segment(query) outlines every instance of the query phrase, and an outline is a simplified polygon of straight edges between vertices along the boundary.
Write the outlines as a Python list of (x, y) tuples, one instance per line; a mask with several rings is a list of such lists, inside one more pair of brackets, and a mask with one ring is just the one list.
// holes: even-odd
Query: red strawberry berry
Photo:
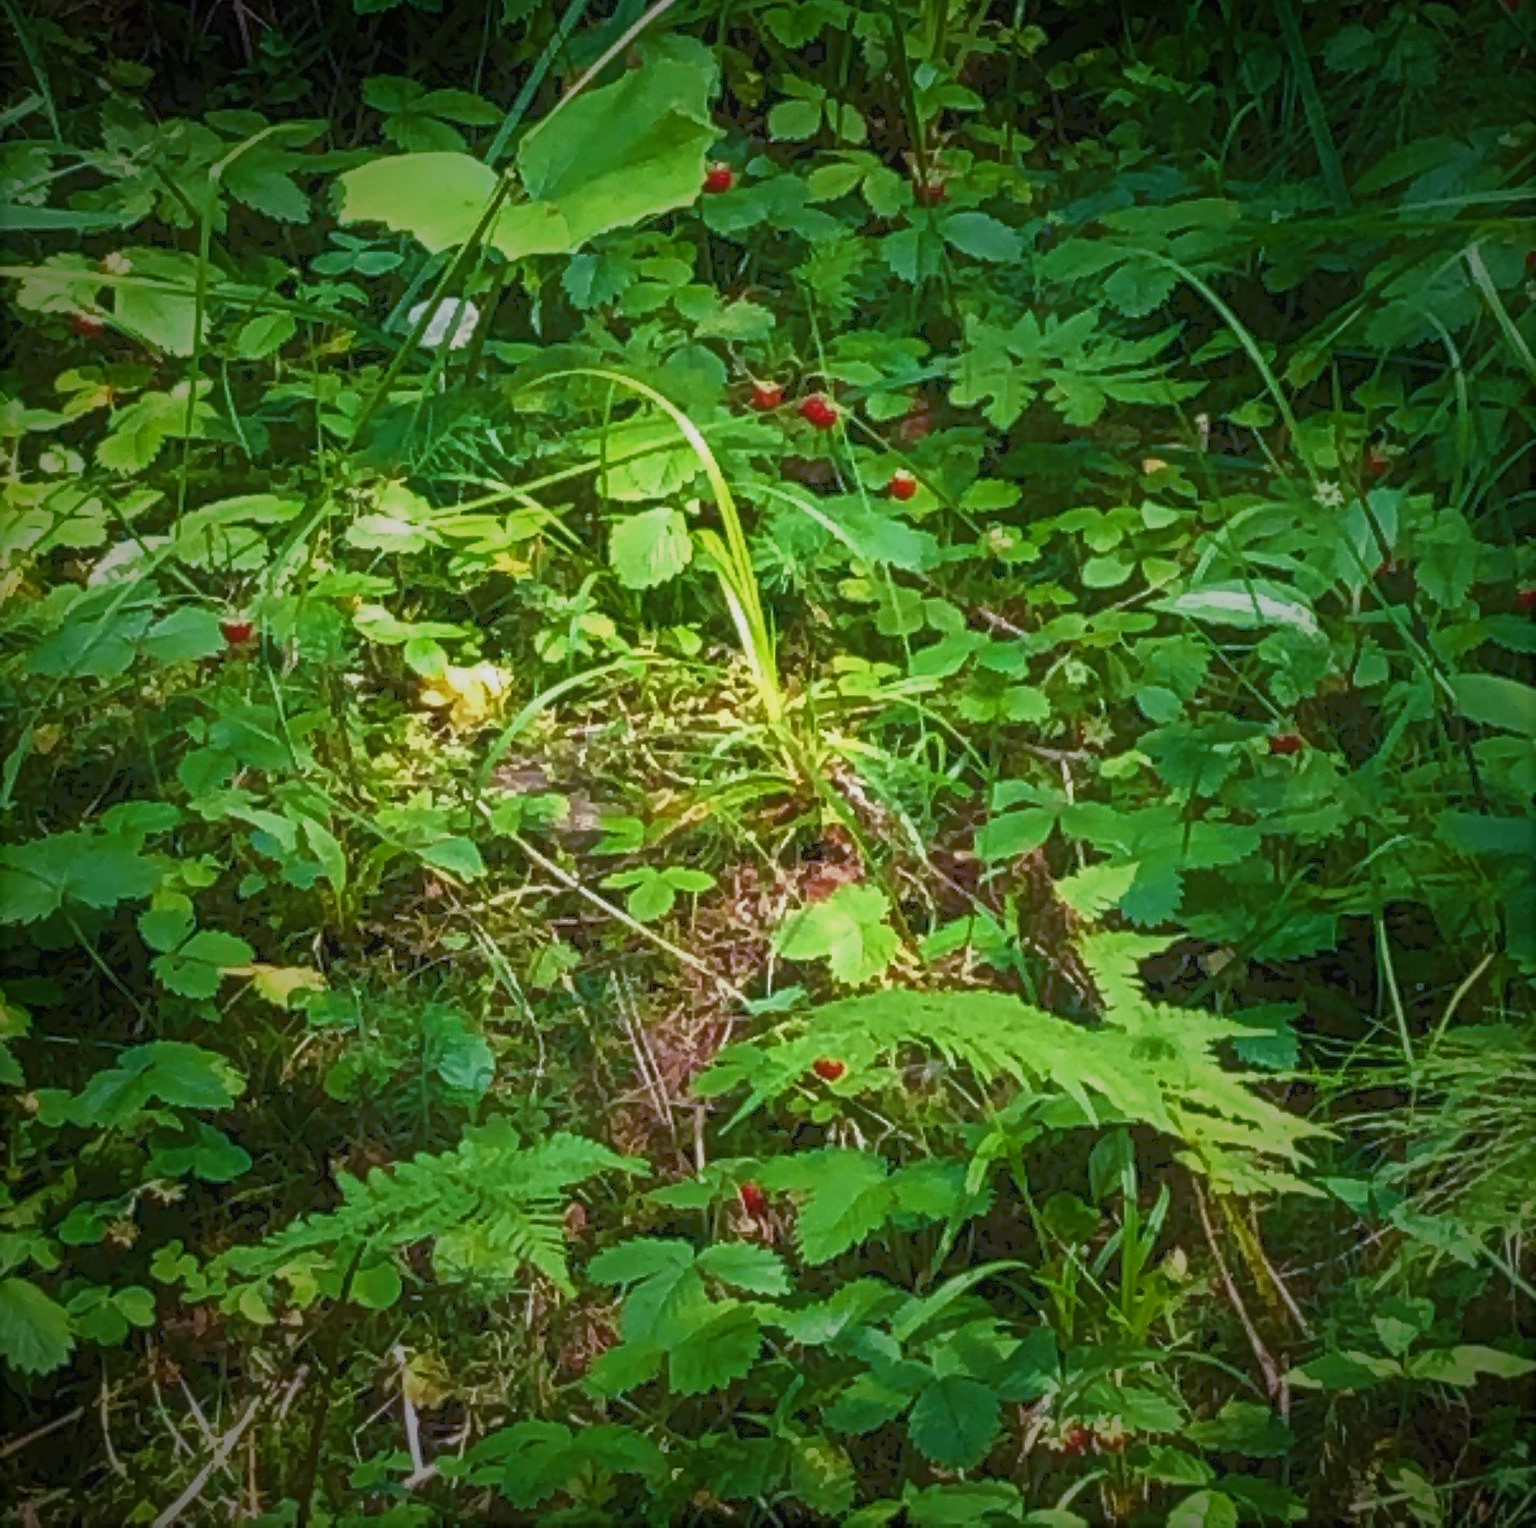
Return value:
[(229, 618), (220, 622), (220, 628), (227, 644), (232, 647), (244, 646), (253, 639), (255, 631), (254, 624), (249, 619), (239, 618)]
[(887, 484), (887, 490), (890, 496), (899, 501), (907, 501), (913, 498), (917, 492), (919, 486), (917, 478), (910, 472), (899, 468), (892, 475)]
[(1526, 613), (1536, 612), (1536, 585), (1520, 588), (1516, 596), (1516, 605), (1519, 610)]
[(815, 428), (821, 430), (830, 430), (838, 421), (838, 411), (834, 403), (823, 394), (812, 394), (804, 399), (800, 405), (799, 411), (802, 417)]
[(1300, 734), (1292, 732), (1271, 735), (1268, 741), (1268, 748), (1271, 755), (1288, 756), (1296, 754), (1302, 749), (1304, 741)]
[(1080, 1424), (1073, 1424), (1063, 1431), (1061, 1442), (1063, 1452), (1074, 1455), (1080, 1455), (1085, 1453), (1093, 1439), (1093, 1434), (1090, 1429)]
[(105, 326), (104, 321), (96, 315), (83, 311), (75, 311), (70, 316), (70, 326), (74, 333), (84, 338), (96, 338), (104, 332)]
[(1380, 477), (1386, 474), (1391, 466), (1391, 459), (1384, 453), (1372, 447), (1367, 453), (1365, 459), (1365, 466), (1372, 476)]
[(823, 1057), (817, 1059), (813, 1064), (813, 1069), (817, 1076), (827, 1082), (836, 1082), (846, 1074), (846, 1065), (843, 1061), (833, 1058)]
[(754, 381), (750, 404), (755, 411), (768, 412), (778, 408), (783, 403), (784, 390), (781, 384), (773, 382)]
[(764, 1213), (767, 1203), (766, 1197), (762, 1189), (754, 1182), (749, 1181), (741, 1184), (738, 1189), (738, 1196), (743, 1207), (751, 1216), (758, 1217)]
[(942, 179), (931, 179), (927, 181), (914, 181), (913, 189), (915, 198), (921, 205), (930, 206), (942, 205), (947, 199), (948, 195), (947, 187)]
[(706, 192), (716, 194), (727, 192), (734, 186), (736, 177), (734, 169), (727, 163), (717, 161), (710, 164), (706, 171), (704, 186)]

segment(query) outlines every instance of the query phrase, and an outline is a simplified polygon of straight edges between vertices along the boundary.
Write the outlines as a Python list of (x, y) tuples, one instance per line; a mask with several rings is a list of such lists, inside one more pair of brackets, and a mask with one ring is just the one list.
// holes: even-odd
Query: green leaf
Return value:
[(1166, 301), (1178, 278), (1176, 272), (1161, 264), (1144, 258), (1134, 256), (1118, 268), (1103, 284), (1104, 297), (1126, 317), (1138, 318), (1150, 313)]
[(0, 923), (28, 924), (39, 921), (72, 902), (98, 909), (110, 909), (123, 901), (144, 898), (153, 891), (162, 874), (158, 866), (118, 838), (78, 829), (0, 850)]
[(243, 361), (262, 361), (282, 349), (298, 332), (298, 323), (291, 313), (260, 313), (254, 318), (246, 318), (235, 338), (235, 354)]
[(802, 1257), (811, 1265), (825, 1263), (868, 1237), (883, 1225), (895, 1204), (884, 1161), (869, 1154), (850, 1150), (830, 1149), (814, 1153), (794, 1165), (774, 1163), (762, 1173), (765, 1187), (794, 1187), (806, 1194), (797, 1219), (796, 1237)]
[(15, 1277), (0, 1280), (0, 1358), (18, 1372), (39, 1374), (53, 1371), (65, 1362), (74, 1345), (69, 1316), (65, 1308), (31, 1283)]
[(366, 1310), (381, 1310), (391, 1308), (400, 1298), (403, 1287), (400, 1274), (392, 1262), (382, 1262), (358, 1270), (353, 1279), (350, 1293), (353, 1303)]
[(982, 260), (997, 263), (1017, 262), (1022, 256), (1022, 243), (1018, 233), (999, 220), (982, 212), (968, 211), (956, 213), (942, 221), (941, 229), (944, 240), (961, 252)]
[(1536, 738), (1536, 687), (1503, 676), (1475, 673), (1454, 675), (1451, 684), (1459, 711), (1470, 720), (1494, 728)]
[(667, 507), (658, 507), (626, 518), (615, 525), (610, 542), (610, 562), (620, 582), (633, 590), (650, 588), (676, 577), (693, 559), (693, 545), (685, 517), (680, 511)]
[(1319, 629), (1315, 616), (1296, 591), (1281, 586), (1255, 581), (1249, 583), (1213, 583), (1153, 602), (1151, 608), (1197, 620), (1249, 629), (1271, 626), (1289, 626), (1310, 634), (1317, 634)]
[(247, 941), (221, 931), (205, 930), (197, 933), (177, 948), (156, 957), (151, 963), (156, 978), (170, 991), (187, 998), (210, 998), (218, 992), (228, 968), (249, 965), (256, 957)]
[(789, 960), (827, 959), (834, 979), (846, 985), (858, 985), (873, 979), (887, 968), (900, 947), (898, 937), (888, 923), (889, 901), (882, 890), (866, 883), (843, 884), (824, 900), (803, 907), (791, 915), (775, 937), (775, 948), (780, 955)]
[(1230, 1497), (1219, 1491), (1202, 1490), (1183, 1499), (1170, 1511), (1166, 1521), (1168, 1528), (1238, 1528), (1239, 1516), (1236, 1504)]
[(936, 1378), (919, 1393), (909, 1419), (910, 1434), (918, 1449), (932, 1462), (944, 1468), (963, 1469), (977, 1466), (986, 1456), (997, 1437), (1001, 1407), (995, 1392), (977, 1380), (957, 1374)]
[(717, 77), (713, 52), (693, 39), (673, 38), (638, 68), (625, 73), (616, 83), (586, 92), (565, 105), (547, 124), (538, 124), (521, 140), (516, 165), (529, 195), (556, 208), (574, 248), (603, 232), (694, 203), (701, 193), (705, 155), (718, 134), (709, 112)]
[(69, 1115), (78, 1124), (111, 1128), (127, 1123), (154, 1099), (173, 1107), (216, 1112), (225, 1108), (244, 1090), (242, 1079), (222, 1056), (188, 1042), (153, 1041), (122, 1052), (113, 1068), (96, 1074), (70, 1103)]
[(453, 836), (427, 845), (418, 851), (424, 864), (467, 881), (478, 879), (486, 874), (486, 868), (478, 847), (468, 838)]
[(990, 819), (976, 835), (976, 853), (986, 862), (1012, 859), (1036, 850), (1049, 838), (1056, 824), (1058, 813), (1050, 808), (1037, 807), (1004, 813)]
[(142, 642), (141, 649), (153, 661), (167, 665), (196, 662), (222, 653), (226, 647), (218, 613), (205, 607), (185, 606), (172, 612), (149, 629)]
[(1448, 1349), (1428, 1351), (1412, 1355), (1405, 1362), (1405, 1372), (1412, 1378), (1464, 1388), (1472, 1386), (1484, 1375), (1505, 1379), (1518, 1378), (1536, 1371), (1536, 1361), (1486, 1346), (1471, 1344)]
[(761, 1325), (755, 1312), (749, 1305), (732, 1305), (703, 1321), (690, 1326), (685, 1335), (669, 1349), (668, 1359), (671, 1388), (680, 1395), (695, 1395), (723, 1388), (735, 1380), (745, 1377), (755, 1364), (761, 1344)]
[(788, 1294), (790, 1286), (787, 1272), (781, 1259), (769, 1249), (746, 1242), (718, 1243), (699, 1255), (695, 1265), (700, 1272), (746, 1292), (769, 1296), (782, 1296)]

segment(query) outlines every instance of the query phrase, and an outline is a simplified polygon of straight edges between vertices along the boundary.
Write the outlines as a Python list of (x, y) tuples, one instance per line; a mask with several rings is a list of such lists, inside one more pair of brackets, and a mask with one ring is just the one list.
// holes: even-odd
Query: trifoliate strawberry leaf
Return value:
[(762, 1186), (805, 1194), (797, 1221), (796, 1236), (803, 1259), (810, 1264), (825, 1263), (869, 1236), (882, 1225), (895, 1204), (885, 1163), (873, 1155), (852, 1150), (830, 1149), (779, 1159), (763, 1169)]
[(856, 883), (841, 886), (824, 900), (802, 907), (789, 918), (776, 935), (775, 948), (780, 955), (791, 960), (827, 959), (834, 979), (846, 985), (858, 985), (875, 978), (889, 966), (899, 947), (899, 939), (887, 921), (890, 901), (878, 887)]
[(719, 1389), (747, 1375), (755, 1364), (761, 1344), (761, 1323), (751, 1306), (733, 1304), (716, 1308), (719, 1313), (691, 1325), (685, 1336), (671, 1347), (668, 1357), (671, 1389), (678, 1394), (691, 1395)]
[(169, 991), (188, 998), (207, 998), (215, 995), (227, 975), (234, 968), (248, 967), (255, 956), (251, 946), (238, 937), (217, 930), (205, 930), (194, 934), (176, 949), (156, 957), (151, 963), (155, 976)]
[(127, 1122), (153, 1099), (174, 1107), (213, 1111), (227, 1107), (244, 1089), (244, 1081), (222, 1056), (191, 1043), (175, 1041), (154, 1041), (120, 1053), (115, 1066), (92, 1077), (70, 1105), (70, 1117), (81, 1126), (115, 1127)]
[(65, 1308), (28, 1281), (14, 1277), (0, 1280), (0, 1359), (20, 1373), (45, 1373), (57, 1368), (65, 1362), (74, 1345), (69, 1316)]
[(695, 1268), (695, 1250), (687, 1243), (677, 1239), (635, 1238), (600, 1253), (588, 1268), (589, 1276), (599, 1284), (632, 1285), (623, 1309), (622, 1326), (625, 1339), (666, 1341), (689, 1324), (680, 1317), (708, 1304), (703, 1282)]
[(768, 1296), (782, 1296), (789, 1292), (789, 1281), (782, 1260), (769, 1249), (744, 1242), (715, 1244), (699, 1255), (696, 1265), (700, 1272), (743, 1291)]
[(908, 1422), (913, 1442), (930, 1461), (944, 1468), (958, 1469), (974, 1467), (986, 1457), (997, 1435), (1001, 1407), (995, 1391), (976, 1380), (957, 1374), (934, 1378), (917, 1397)]

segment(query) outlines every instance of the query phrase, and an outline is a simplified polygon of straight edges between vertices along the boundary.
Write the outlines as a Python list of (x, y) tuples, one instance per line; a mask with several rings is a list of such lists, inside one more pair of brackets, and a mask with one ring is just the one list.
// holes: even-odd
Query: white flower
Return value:
[[(424, 347), (437, 348), (445, 344), (451, 349), (461, 349), (469, 343), (479, 322), (480, 314), (474, 303), (461, 299), (447, 299), (438, 304), (419, 342)], [(415, 305), (407, 312), (407, 321), (413, 330), (429, 310), (429, 303), (423, 302)]]
[(1344, 492), (1338, 483), (1320, 482), (1317, 486), (1315, 498), (1318, 505), (1323, 508), (1339, 508), (1344, 504)]

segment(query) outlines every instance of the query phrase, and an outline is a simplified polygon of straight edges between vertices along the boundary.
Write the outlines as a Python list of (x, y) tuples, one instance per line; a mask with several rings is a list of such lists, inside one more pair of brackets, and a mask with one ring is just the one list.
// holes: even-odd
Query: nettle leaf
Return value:
[(775, 949), (783, 958), (794, 960), (827, 959), (834, 979), (845, 985), (861, 985), (886, 971), (901, 945), (888, 921), (889, 901), (884, 892), (866, 882), (841, 885), (825, 900), (810, 904), (793, 913), (775, 936)]
[(666, 507), (659, 507), (625, 518), (614, 527), (610, 541), (610, 563), (621, 583), (632, 589), (649, 589), (674, 578), (688, 566), (693, 556), (693, 545), (685, 517), (680, 511)]
[(75, 1345), (69, 1314), (64, 1307), (34, 1285), (21, 1278), (12, 1277), (0, 1280), (0, 1358), (18, 1372), (39, 1374), (53, 1371), (65, 1362)]

